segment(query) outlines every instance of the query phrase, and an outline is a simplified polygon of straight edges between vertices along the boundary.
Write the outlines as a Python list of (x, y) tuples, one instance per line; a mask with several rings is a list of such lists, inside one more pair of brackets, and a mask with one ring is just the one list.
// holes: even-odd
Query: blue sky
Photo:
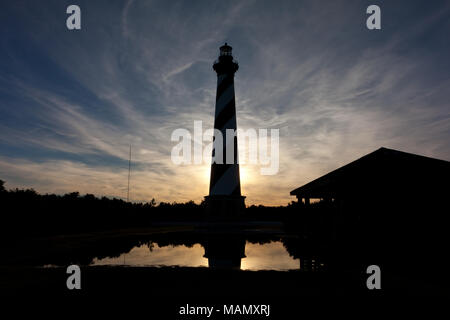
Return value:
[[(135, 201), (146, 201), (154, 197), (158, 201), (199, 201), (208, 193), (209, 164), (176, 166), (170, 161), (172, 131), (177, 128), (193, 129), (193, 120), (202, 120), (205, 128), (213, 125), (216, 79), (212, 64), (218, 54), (218, 47), (226, 41), (233, 46), (233, 52), (240, 65), (235, 79), (237, 118), (239, 128), (280, 128), (280, 170), (276, 176), (261, 176), (257, 165), (242, 165), (242, 189), (248, 204), (285, 204), (293, 200), (288, 191), (382, 146), (443, 159), (450, 160), (450, 36), (450, 2), (444, 1), (125, 1), (19, 1), (0, 3), (0, 179), (5, 180), (7, 188), (32, 187), (42, 193), (63, 193), (77, 190), (107, 196), (126, 197), (129, 145), (134, 146), (130, 197)], [(66, 27), (66, 7), (71, 4), (80, 5), (82, 30), (69, 32)], [(375, 3), (381, 7), (382, 29), (373, 31), (366, 29), (366, 7)]]

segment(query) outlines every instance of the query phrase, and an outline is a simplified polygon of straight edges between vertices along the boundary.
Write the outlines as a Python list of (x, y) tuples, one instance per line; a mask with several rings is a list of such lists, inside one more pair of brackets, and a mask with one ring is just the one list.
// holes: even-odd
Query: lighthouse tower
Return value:
[[(213, 68), (217, 74), (217, 86), (214, 127), (215, 129), (212, 158), (209, 196), (205, 197), (208, 216), (226, 218), (236, 217), (245, 207), (244, 198), (241, 194), (238, 158), (238, 150), (236, 130), (237, 128), (234, 83), (234, 75), (238, 68), (238, 63), (233, 59), (232, 52), (232, 47), (225, 43), (220, 49), (220, 54), (218, 60), (214, 63)], [(219, 130), (221, 133), (221, 137), (217, 137)]]

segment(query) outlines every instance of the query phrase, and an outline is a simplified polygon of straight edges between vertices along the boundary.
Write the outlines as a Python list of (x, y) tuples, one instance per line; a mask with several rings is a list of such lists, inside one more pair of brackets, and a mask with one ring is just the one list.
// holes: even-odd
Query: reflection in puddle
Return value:
[(241, 269), (246, 270), (283, 270), (300, 269), (300, 261), (291, 257), (286, 250), (281, 242), (271, 242), (266, 244), (257, 244), (247, 243), (245, 250), (247, 258), (243, 259), (241, 265)]
[[(106, 258), (100, 259), (94, 258), (92, 265), (116, 265), (139, 266), (186, 266), (191, 267), (208, 266), (208, 259), (204, 257), (205, 251), (202, 245), (198, 244), (188, 247), (184, 245), (172, 246), (173, 245), (159, 247), (156, 243), (152, 243), (150, 246), (146, 245), (135, 247), (128, 252), (115, 258)], [(300, 265), (299, 259), (295, 259), (290, 256), (280, 241), (263, 244), (255, 244), (247, 242), (245, 246), (245, 257), (241, 261), (241, 269), (246, 270), (284, 270), (299, 269)]]
[(134, 247), (127, 253), (122, 254), (118, 257), (114, 258), (106, 258), (100, 259), (94, 258), (92, 265), (116, 265), (139, 266), (186, 266), (191, 267), (208, 266), (208, 260), (203, 257), (204, 249), (200, 244), (196, 244), (191, 247), (188, 247), (184, 245), (172, 246), (172, 245), (160, 247), (155, 243), (150, 244), (152, 245), (145, 245)]

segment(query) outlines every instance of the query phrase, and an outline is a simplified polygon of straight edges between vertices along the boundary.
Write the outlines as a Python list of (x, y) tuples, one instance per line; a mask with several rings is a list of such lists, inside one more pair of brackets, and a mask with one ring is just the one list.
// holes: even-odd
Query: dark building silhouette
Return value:
[[(449, 189), (440, 184), (449, 176), (450, 162), (385, 148), (381, 148), (369, 154), (329, 173), (310, 182), (290, 192), (291, 195), (295, 195), (298, 199), (307, 204), (313, 198), (333, 201), (356, 203), (360, 200), (370, 200), (371, 204), (382, 206), (393, 203), (404, 203), (407, 199), (412, 200), (410, 195), (421, 194), (420, 198), (414, 200), (420, 202), (427, 195), (431, 197), (427, 201), (439, 200), (437, 196), (446, 194)], [(407, 198), (399, 198), (403, 195)]]
[[(331, 226), (330, 230), (332, 243), (350, 254), (364, 256), (373, 263), (377, 261), (395, 262), (399, 268), (420, 266), (422, 268), (439, 268), (443, 266), (435, 263), (444, 253), (446, 249), (444, 244), (448, 242), (446, 215), (450, 212), (449, 201), (450, 162), (385, 148), (381, 148), (306, 184), (290, 192), (299, 199), (298, 214), (314, 215), (317, 211), (321, 216), (321, 220), (324, 226)], [(310, 199), (321, 199), (320, 210), (311, 210)]]
[[(239, 66), (232, 56), (232, 47), (225, 43), (220, 49), (220, 56), (213, 66), (217, 74), (217, 86), (216, 103), (214, 127), (217, 131), (214, 134), (214, 145), (212, 158), (209, 196), (205, 197), (208, 216), (227, 218), (238, 215), (245, 207), (244, 198), (241, 194), (238, 158), (238, 151), (236, 131), (237, 127), (234, 85), (234, 75)], [(231, 141), (227, 136), (227, 130), (233, 130), (234, 134)], [(215, 134), (220, 131), (221, 134)]]

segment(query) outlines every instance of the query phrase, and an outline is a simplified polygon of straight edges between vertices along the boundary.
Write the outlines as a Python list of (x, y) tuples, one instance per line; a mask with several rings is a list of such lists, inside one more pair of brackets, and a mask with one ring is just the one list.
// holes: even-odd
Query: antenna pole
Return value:
[(129, 202), (129, 196), (130, 180), (131, 164), (131, 145), (130, 143), (129, 154), (129, 165), (128, 176), (128, 180), (127, 197), (127, 202)]

